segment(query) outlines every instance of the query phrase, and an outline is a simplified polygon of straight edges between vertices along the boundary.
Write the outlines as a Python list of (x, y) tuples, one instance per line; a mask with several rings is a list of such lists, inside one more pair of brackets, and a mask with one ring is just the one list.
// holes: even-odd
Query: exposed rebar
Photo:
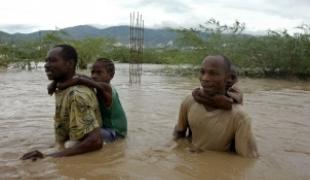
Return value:
[(130, 46), (129, 73), (129, 82), (132, 83), (141, 83), (142, 68), (143, 58), (143, 52), (144, 32), (144, 22), (142, 19), (142, 15), (137, 12), (137, 15), (135, 12), (131, 13), (130, 14), (130, 37), (129, 42)]

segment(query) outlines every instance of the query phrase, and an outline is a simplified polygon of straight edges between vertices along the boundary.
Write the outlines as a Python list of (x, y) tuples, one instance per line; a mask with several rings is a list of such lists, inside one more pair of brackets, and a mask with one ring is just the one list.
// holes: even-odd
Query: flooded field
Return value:
[(54, 159), (48, 158), (35, 162), (19, 160), (19, 157), (30, 150), (37, 149), (47, 152), (53, 151), (54, 141), (53, 123), (54, 105), (54, 97), (47, 95), (46, 86), (48, 82), (43, 69), (31, 71), (10, 70), (0, 72), (0, 179), (135, 179), (165, 179), (169, 180), (214, 179), (296, 179), (310, 179), (310, 82), (260, 79), (241, 79), (239, 84), (245, 95), (245, 101), (244, 106), (252, 118), (253, 126), (259, 149), (260, 158), (256, 160), (246, 159), (233, 154), (208, 151), (200, 154), (189, 153), (186, 140), (178, 145), (172, 140), (172, 132), (176, 121), (180, 103), (187, 94), (191, 93), (192, 89), (199, 86), (198, 79), (163, 75), (155, 72), (162, 67), (158, 65), (143, 65), (142, 85), (129, 85), (128, 80), (128, 64), (118, 64), (115, 77), (111, 82), (117, 89), (128, 118), (128, 138), (111, 144), (107, 144), (99, 151), (78, 156)]

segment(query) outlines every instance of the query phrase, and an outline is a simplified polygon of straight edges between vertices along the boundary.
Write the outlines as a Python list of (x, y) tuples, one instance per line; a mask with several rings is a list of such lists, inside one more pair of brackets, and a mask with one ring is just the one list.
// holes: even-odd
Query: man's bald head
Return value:
[(230, 74), (230, 70), (231, 64), (229, 60), (229, 59), (222, 55), (215, 55), (211, 56), (208, 56), (202, 61), (199, 80), (200, 78), (201, 85), (205, 93), (210, 95), (221, 94), (225, 94), (225, 89), (227, 80)]
[(229, 74), (231, 70), (231, 62), (226, 56), (222, 55), (210, 55), (206, 57), (205, 57), (202, 62), (202, 65), (206, 63), (206, 61), (212, 61), (210, 62), (215, 63), (221, 66), (227, 75), (228, 74)]

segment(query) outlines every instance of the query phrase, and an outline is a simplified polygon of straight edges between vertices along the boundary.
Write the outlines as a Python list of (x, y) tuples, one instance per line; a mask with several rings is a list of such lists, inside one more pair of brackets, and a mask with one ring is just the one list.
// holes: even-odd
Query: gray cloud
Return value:
[(31, 25), (21, 24), (10, 24), (8, 25), (0, 25), (1, 32), (2, 31), (4, 31), (10, 33), (14, 33), (18, 32), (27, 33), (39, 30), (39, 27)]
[[(301, 4), (295, 3), (297, 4), (287, 2), (283, 2), (275, 3), (274, 1), (274, 4), (266, 5), (265, 5), (264, 9), (260, 9), (253, 7), (251, 8), (254, 10), (273, 15), (277, 15), (288, 19), (292, 19), (305, 18), (310, 17), (308, 13), (305, 13), (310, 11), (310, 7), (309, 5), (307, 6)], [(304, 2), (303, 4), (305, 4)]]
[[(306, 13), (310, 11), (310, 0), (272, 0), (274, 1), (266, 0), (253, 0), (249, 1), (239, 0), (156, 0), (158, 1), (150, 0), (135, 0), (133, 3), (132, 0), (130, 6), (138, 9), (143, 7), (150, 6), (154, 8), (159, 8), (163, 9), (166, 13), (170, 13), (178, 14), (181, 18), (181, 16), (186, 17), (185, 13), (190, 16), (194, 10), (189, 6), (192, 4), (204, 6), (210, 5), (214, 5), (216, 7), (230, 8), (236, 10), (247, 11), (247, 13), (254, 13), (259, 16), (259, 14), (267, 16), (276, 16), (284, 19), (297, 21), (302, 22), (308, 24), (310, 23), (310, 13)], [(245, 23), (250, 23), (249, 21)]]
[(166, 13), (185, 13), (190, 11), (191, 9), (189, 5), (188, 5), (184, 2), (180, 0), (155, 0), (157, 1), (151, 0), (137, 0), (139, 1), (131, 2), (131, 4), (127, 4), (128, 6), (137, 8), (137, 9), (145, 7), (150, 6), (154, 8), (159, 8), (163, 9)]
[[(310, 11), (310, 1), (308, 0), (275, 0), (271, 1), (265, 0), (254, 0), (250, 1), (232, 0), (224, 0), (220, 1), (210, 0), (212, 1), (207, 1), (224, 7), (228, 7), (233, 8), (239, 10), (245, 10), (276, 16), (280, 16), (287, 19), (310, 19), (310, 13), (306, 13)], [(198, 0), (199, 2), (203, 2), (202, 0)]]
[[(192, 26), (203, 23), (206, 20), (212, 17), (225, 23), (229, 23), (235, 19), (243, 20), (250, 27), (254, 29), (261, 29), (277, 27), (290, 28), (296, 26), (300, 23), (310, 24), (310, 0), (253, 0), (249, 1), (239, 0), (155, 0), (133, 0), (129, 1), (117, 0), (113, 0), (115, 3), (113, 8), (121, 10), (114, 15), (119, 19), (114, 19), (112, 23), (113, 25), (122, 22), (124, 23), (125, 13), (132, 11), (138, 11), (142, 12), (143, 17), (147, 17), (148, 25), (157, 27), (168, 26)], [(3, 25), (0, 25), (1, 30), (12, 33), (19, 32), (25, 33), (40, 30), (40, 26), (50, 29), (50, 25), (46, 24), (46, 19), (53, 19), (45, 16), (44, 20), (45, 22), (33, 21), (35, 25), (21, 24), (22, 23), (34, 18), (27, 18), (26, 21), (19, 21), (23, 18), (17, 18), (5, 21)], [(91, 17), (92, 12), (88, 14), (84, 14), (82, 24), (103, 22), (101, 21), (95, 21)], [(12, 11), (8, 11), (6, 16), (11, 16), (9, 12), (14, 12)], [(67, 22), (71, 22), (70, 17), (68, 16)], [(7, 24), (11, 22), (16, 23), (21, 22), (18, 24)], [(62, 28), (66, 23), (62, 21)], [(108, 23), (103, 25), (111, 25), (111, 22)], [(57, 24), (56, 20), (53, 24)], [(70, 26), (74, 24), (75, 23), (71, 23)], [(78, 20), (76, 23), (80, 23)]]

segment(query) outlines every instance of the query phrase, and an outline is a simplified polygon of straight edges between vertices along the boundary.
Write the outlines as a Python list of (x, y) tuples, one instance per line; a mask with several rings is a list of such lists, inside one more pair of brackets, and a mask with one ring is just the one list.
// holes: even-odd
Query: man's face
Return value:
[(66, 76), (68, 72), (71, 68), (72, 63), (69, 61), (65, 60), (61, 54), (62, 49), (61, 47), (57, 47), (52, 49), (47, 53), (47, 56), (45, 60), (45, 66), (44, 64), (46, 74), (49, 80), (53, 80), (60, 81)]
[(112, 77), (111, 76), (107, 71), (104, 65), (104, 63), (98, 62), (97, 62), (92, 66), (91, 73), (91, 78), (96, 81), (99, 82), (104, 82), (109, 83)]
[(204, 59), (204, 60), (201, 66), (200, 75), (200, 80), (203, 91), (207, 94), (212, 95), (219, 94), (223, 94), (225, 93), (225, 89), (227, 78), (226, 67), (224, 61), (224, 59), (220, 56), (209, 56)]

